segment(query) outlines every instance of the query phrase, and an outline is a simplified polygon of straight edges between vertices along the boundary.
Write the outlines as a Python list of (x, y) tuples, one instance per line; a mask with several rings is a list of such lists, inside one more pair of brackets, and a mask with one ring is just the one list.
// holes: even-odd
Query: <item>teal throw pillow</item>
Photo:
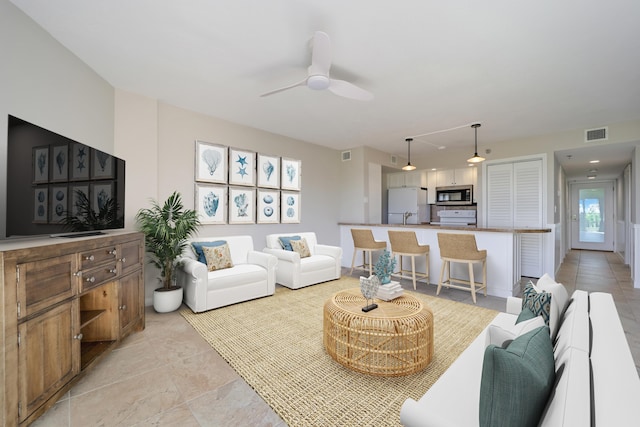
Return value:
[(283, 249), (289, 251), (293, 251), (293, 249), (290, 242), (292, 240), (300, 240), (302, 236), (295, 235), (293, 236), (285, 236), (279, 237), (279, 240), (281, 245)]
[(505, 349), (492, 344), (485, 348), (482, 372), (479, 408), (479, 426), (484, 427), (537, 427), (555, 383), (554, 356), (548, 326), (541, 326), (516, 338)]
[(191, 245), (193, 249), (196, 254), (198, 261), (204, 264), (207, 264), (205, 254), (202, 248), (205, 247), (213, 247), (222, 246), (228, 242), (224, 240), (218, 240), (220, 241), (202, 242), (192, 242)]
[(528, 308), (535, 315), (541, 315), (546, 325), (549, 326), (551, 307), (551, 302), (552, 294), (542, 291), (539, 292), (534, 286), (530, 281), (525, 287), (523, 293), (522, 308)]
[(527, 307), (523, 307), (516, 321), (516, 324), (535, 318), (537, 316)]

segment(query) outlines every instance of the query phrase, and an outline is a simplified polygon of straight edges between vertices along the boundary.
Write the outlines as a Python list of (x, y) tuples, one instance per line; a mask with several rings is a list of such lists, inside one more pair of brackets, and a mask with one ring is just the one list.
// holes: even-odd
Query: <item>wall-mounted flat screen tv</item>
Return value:
[(81, 142), (75, 141), (13, 116), (9, 116), (8, 121), (6, 195), (6, 238), (39, 235), (60, 235), (72, 237), (77, 235), (98, 234), (102, 230), (124, 228), (125, 161)]

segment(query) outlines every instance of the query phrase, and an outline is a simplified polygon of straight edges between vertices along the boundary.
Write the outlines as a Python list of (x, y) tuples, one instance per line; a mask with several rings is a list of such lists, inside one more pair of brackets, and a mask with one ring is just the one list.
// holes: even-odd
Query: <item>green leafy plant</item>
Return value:
[(145, 235), (146, 250), (152, 257), (151, 263), (161, 271), (162, 290), (172, 290), (173, 276), (177, 258), (181, 255), (187, 244), (187, 239), (195, 233), (201, 223), (195, 210), (184, 209), (180, 193), (175, 192), (160, 206), (157, 202), (152, 200), (152, 207), (139, 210), (136, 216), (140, 231)]
[(391, 254), (385, 248), (374, 266), (374, 271), (375, 275), (379, 278), (381, 283), (389, 283), (386, 281), (394, 271), (396, 265), (396, 261), (395, 257), (391, 257)]

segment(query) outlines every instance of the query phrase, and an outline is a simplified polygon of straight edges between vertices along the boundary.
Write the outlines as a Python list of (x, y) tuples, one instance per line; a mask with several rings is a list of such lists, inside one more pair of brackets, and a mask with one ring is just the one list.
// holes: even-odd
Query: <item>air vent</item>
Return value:
[(608, 127), (603, 127), (601, 128), (591, 129), (585, 130), (585, 142), (604, 141), (608, 139)]
[(397, 165), (397, 156), (393, 155), (391, 155), (391, 160), (390, 158), (391, 164), (396, 165)]
[(351, 152), (350, 150), (348, 151), (344, 151), (341, 153), (341, 157), (343, 162), (346, 161), (350, 161), (351, 159)]

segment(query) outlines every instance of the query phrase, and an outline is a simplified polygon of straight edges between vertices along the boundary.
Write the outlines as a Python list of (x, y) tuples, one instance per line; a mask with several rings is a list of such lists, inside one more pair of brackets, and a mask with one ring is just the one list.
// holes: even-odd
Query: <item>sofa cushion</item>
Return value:
[(280, 244), (284, 250), (293, 251), (293, 247), (292, 247), (290, 242), (293, 240), (299, 240), (302, 238), (298, 235), (293, 235), (295, 236), (280, 236), (279, 238)]
[(202, 248), (205, 247), (214, 247), (223, 245), (228, 243), (226, 240), (217, 240), (219, 241), (214, 241), (206, 242), (208, 241), (196, 242), (192, 242), (191, 245), (196, 255), (197, 260), (202, 263), (206, 265), (206, 258), (204, 252)]
[(522, 305), (523, 309), (526, 307), (536, 315), (541, 315), (546, 325), (549, 325), (552, 294), (540, 291), (534, 286), (532, 282), (529, 282), (525, 287), (523, 294)]
[(539, 278), (535, 286), (538, 291), (544, 291), (552, 294), (549, 323), (552, 339), (554, 339), (557, 333), (560, 322), (560, 319), (568, 303), (569, 299), (568, 294), (563, 284), (554, 281), (546, 272), (541, 278)]
[(554, 383), (555, 377), (554, 360), (548, 326), (542, 326), (516, 338), (505, 349), (491, 344), (485, 350), (482, 370), (479, 413), (480, 426), (492, 427), (509, 426), (537, 426)]
[(233, 264), (228, 244), (224, 244), (219, 246), (211, 247), (204, 246), (203, 249), (205, 255), (207, 267), (208, 271), (214, 271), (233, 267)]
[(529, 319), (524, 321), (518, 322), (511, 328), (506, 328), (493, 324), (488, 325), (486, 337), (486, 346), (493, 344), (499, 347), (505, 347), (512, 341), (518, 337), (534, 329), (544, 326), (544, 322), (540, 316), (533, 316)]
[(310, 252), (306, 240), (303, 238), (299, 240), (293, 240), (293, 238), (290, 242), (291, 248), (292, 246), (293, 251), (299, 254), (301, 258), (305, 258), (310, 256)]

